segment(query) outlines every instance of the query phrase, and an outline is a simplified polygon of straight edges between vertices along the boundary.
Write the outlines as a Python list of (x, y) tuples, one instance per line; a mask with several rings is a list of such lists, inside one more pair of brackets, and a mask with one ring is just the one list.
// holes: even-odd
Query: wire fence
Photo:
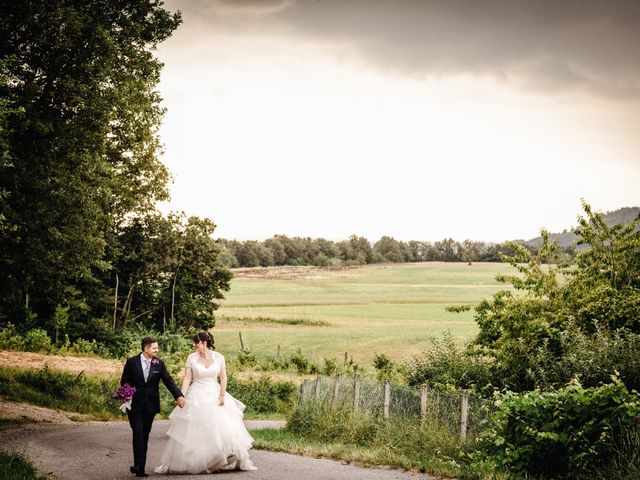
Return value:
[(321, 403), (328, 407), (341, 407), (348, 406), (357, 411), (364, 411), (391, 420), (414, 421), (418, 423), (434, 421), (460, 434), (462, 440), (469, 434), (477, 434), (482, 430), (495, 408), (491, 401), (470, 396), (466, 390), (462, 390), (459, 394), (445, 393), (430, 389), (427, 385), (412, 387), (363, 378), (358, 375), (351, 377), (338, 375), (333, 377), (319, 376), (313, 381), (304, 381), (300, 386), (298, 404), (312, 402)]

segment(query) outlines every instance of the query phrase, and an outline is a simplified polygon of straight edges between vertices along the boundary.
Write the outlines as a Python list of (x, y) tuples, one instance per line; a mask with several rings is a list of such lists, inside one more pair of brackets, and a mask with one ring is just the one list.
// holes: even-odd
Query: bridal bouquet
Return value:
[(121, 402), (120, 409), (123, 413), (131, 409), (131, 402), (134, 394), (136, 390), (136, 388), (126, 383), (117, 390), (111, 398)]

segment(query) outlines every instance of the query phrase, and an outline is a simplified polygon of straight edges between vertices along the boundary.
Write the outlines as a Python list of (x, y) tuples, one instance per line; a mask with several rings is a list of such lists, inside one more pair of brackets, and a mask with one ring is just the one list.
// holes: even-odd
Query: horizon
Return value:
[[(474, 242), (481, 242), (493, 244), (500, 244), (509, 241), (523, 241), (527, 242), (541, 237), (539, 235), (528, 238), (519, 238), (505, 239), (501, 241), (486, 240), (482, 239), (445, 237), (437, 239), (402, 239), (390, 234), (384, 234), (380, 237), (373, 239), (354, 233), (344, 238), (332, 238), (320, 236), (318, 237), (301, 237), (294, 235), (288, 235), (277, 233), (268, 237), (262, 238), (236, 238), (216, 237), (216, 239), (241, 242), (250, 241), (256, 241), (261, 242), (279, 235), (284, 235), (290, 238), (302, 238), (323, 239), (335, 242), (339, 242), (347, 240), (353, 235), (366, 238), (372, 244), (378, 241), (383, 236), (390, 237), (398, 241), (405, 242), (415, 241), (433, 243), (451, 238), (452, 240), (460, 242), (466, 240), (470, 240)], [(624, 209), (640, 209), (640, 206), (626, 206), (608, 211), (602, 211), (594, 210), (598, 213), (605, 215)], [(550, 235), (561, 234), (573, 231), (574, 228), (578, 226), (577, 224), (563, 228), (562, 231), (553, 231), (547, 230)]]

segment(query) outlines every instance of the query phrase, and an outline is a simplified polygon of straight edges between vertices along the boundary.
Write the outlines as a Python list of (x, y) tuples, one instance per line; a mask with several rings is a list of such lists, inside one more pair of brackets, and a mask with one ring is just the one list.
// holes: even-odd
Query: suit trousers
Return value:
[(127, 411), (129, 421), (133, 434), (132, 441), (133, 445), (134, 467), (139, 471), (144, 472), (147, 454), (148, 440), (155, 414), (150, 413), (145, 402), (140, 411)]

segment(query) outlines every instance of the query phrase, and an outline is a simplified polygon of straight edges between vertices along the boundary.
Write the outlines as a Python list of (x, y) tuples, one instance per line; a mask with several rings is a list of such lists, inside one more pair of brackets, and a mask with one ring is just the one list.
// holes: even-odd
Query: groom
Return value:
[(143, 353), (130, 358), (126, 361), (120, 382), (121, 386), (126, 383), (136, 388), (131, 405), (131, 409), (127, 411), (128, 418), (133, 434), (133, 445), (134, 465), (129, 470), (138, 477), (146, 477), (145, 468), (149, 435), (155, 415), (160, 412), (159, 384), (160, 378), (176, 400), (179, 407), (183, 407), (185, 401), (184, 397), (165, 367), (164, 362), (156, 357), (159, 350), (157, 340), (151, 337), (143, 337), (141, 344)]

